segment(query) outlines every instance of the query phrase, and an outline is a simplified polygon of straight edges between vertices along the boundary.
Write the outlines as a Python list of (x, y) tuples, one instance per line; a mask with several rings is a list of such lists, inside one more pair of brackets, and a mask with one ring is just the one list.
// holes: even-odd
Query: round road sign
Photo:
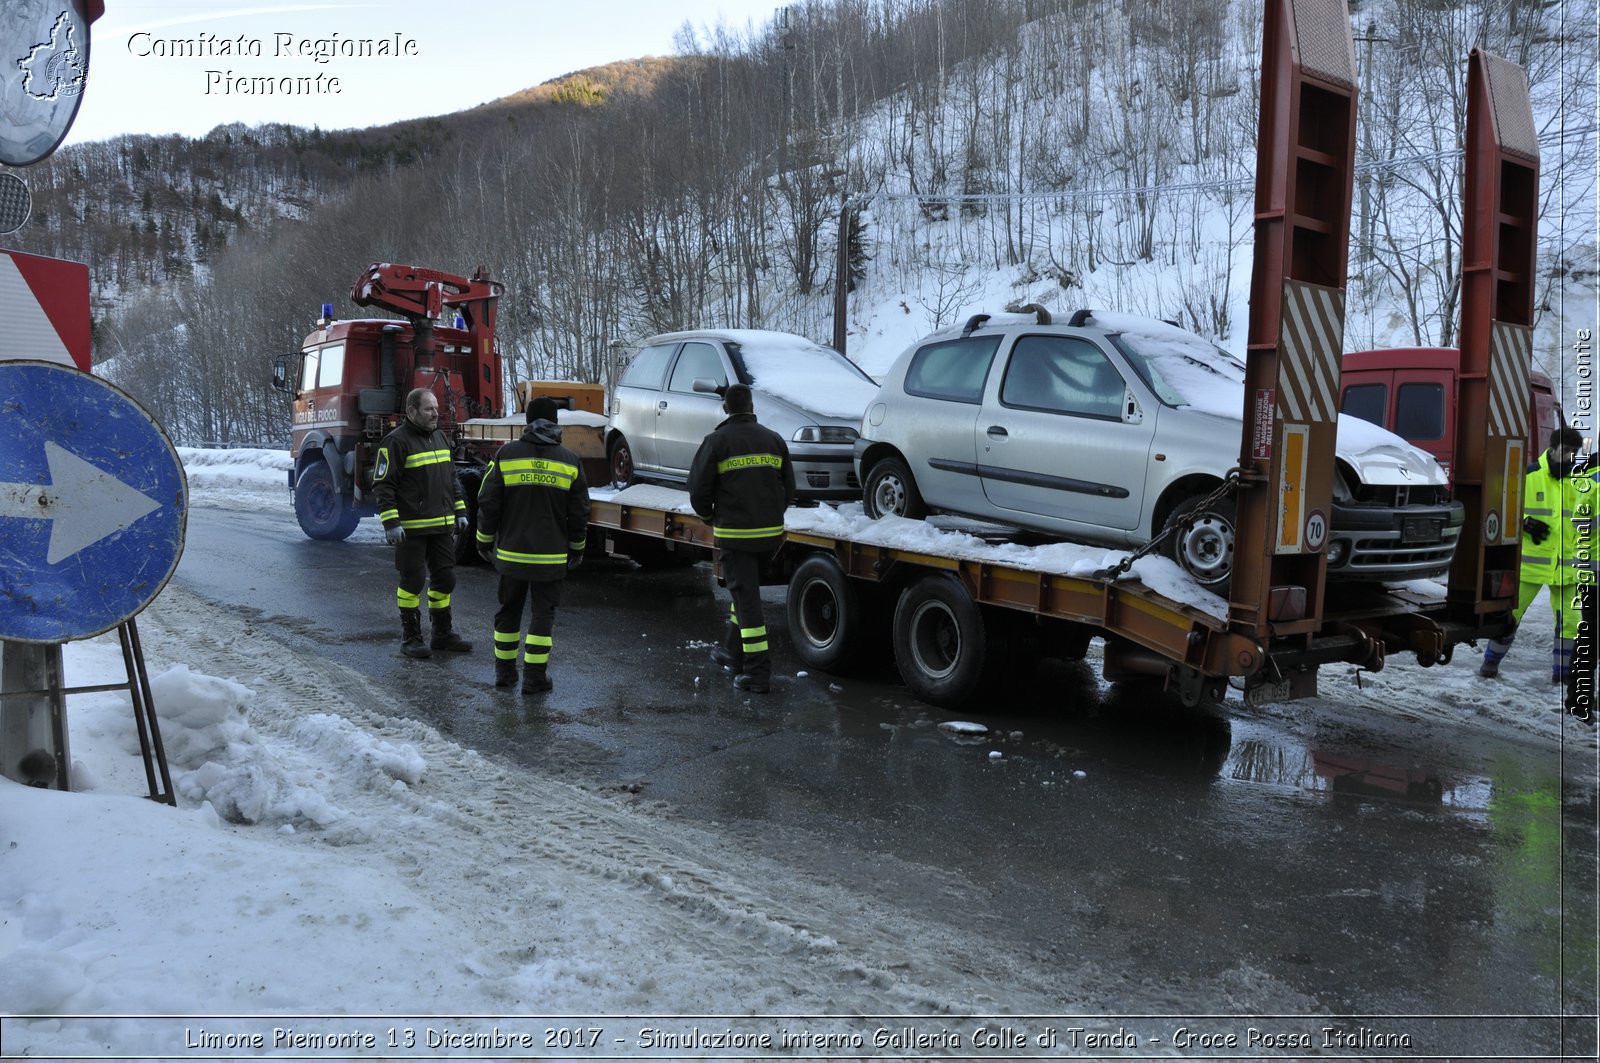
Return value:
[(54, 644), (101, 634), (130, 618), (151, 602), (171, 578), (183, 549), (187, 508), (187, 480), (175, 449), (161, 427), (132, 398), (106, 382), (72, 367), (40, 361), (0, 361), (0, 567), (0, 640)]
[(1320, 552), (1326, 544), (1328, 533), (1328, 520), (1321, 510), (1313, 510), (1306, 518), (1304, 529), (1304, 539), (1307, 549), (1313, 553)]
[(1492, 510), (1485, 516), (1484, 527), (1484, 538), (1486, 543), (1493, 544), (1499, 543), (1501, 539), (1501, 523), (1500, 516), (1497, 510)]

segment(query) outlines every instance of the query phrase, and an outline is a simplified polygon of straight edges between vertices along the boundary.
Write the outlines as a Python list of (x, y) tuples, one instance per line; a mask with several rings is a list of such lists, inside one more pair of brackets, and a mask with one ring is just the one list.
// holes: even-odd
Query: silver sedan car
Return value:
[(618, 383), (605, 443), (613, 484), (620, 486), (638, 480), (686, 484), (693, 457), (703, 439), (724, 419), (720, 393), (735, 381), (751, 386), (757, 420), (786, 439), (801, 499), (859, 499), (861, 490), (853, 468), (853, 449), (862, 415), (879, 390), (873, 380), (838, 352), (795, 335), (773, 331), (728, 329), (685, 331), (647, 339)]
[[(902, 354), (884, 378), (879, 399), (868, 408), (855, 450), (867, 514), (919, 517), (933, 510), (954, 513), (1048, 534), (1115, 546), (1138, 547), (1176, 523), (1177, 531), (1164, 544), (1168, 554), (1201, 584), (1223, 593), (1234, 566), (1234, 509), (1227, 496), (1190, 520), (1190, 515), (1238, 462), (1245, 368), (1239, 360), (1185, 330), (1146, 318), (1078, 312), (1068, 324), (975, 317), (965, 327), (933, 333)], [(1341, 416), (1327, 556), (1329, 579), (1402, 580), (1438, 577), (1448, 570), (1463, 523), (1463, 506), (1451, 500), (1445, 473), (1432, 457), (1380, 427)]]

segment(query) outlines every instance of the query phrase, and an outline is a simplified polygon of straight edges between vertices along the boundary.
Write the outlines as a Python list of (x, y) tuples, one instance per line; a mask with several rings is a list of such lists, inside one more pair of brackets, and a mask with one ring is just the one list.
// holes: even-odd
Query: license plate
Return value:
[(1433, 518), (1412, 517), (1402, 519), (1401, 542), (1405, 544), (1427, 544), (1440, 542), (1442, 538), (1442, 521)]

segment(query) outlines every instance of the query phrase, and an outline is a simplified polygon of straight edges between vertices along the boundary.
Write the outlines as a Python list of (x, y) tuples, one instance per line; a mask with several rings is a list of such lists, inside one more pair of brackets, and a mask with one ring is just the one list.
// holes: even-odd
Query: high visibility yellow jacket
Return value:
[(1587, 468), (1558, 477), (1552, 474), (1548, 450), (1529, 471), (1525, 483), (1524, 516), (1543, 522), (1551, 531), (1539, 544), (1524, 530), (1521, 542), (1521, 581), (1563, 586), (1595, 582), (1595, 567), (1593, 525), (1600, 502), (1600, 485), (1594, 472)]

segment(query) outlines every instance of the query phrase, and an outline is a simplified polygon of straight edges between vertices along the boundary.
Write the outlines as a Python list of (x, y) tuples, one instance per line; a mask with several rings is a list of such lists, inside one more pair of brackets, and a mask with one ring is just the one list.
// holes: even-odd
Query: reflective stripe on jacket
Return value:
[(460, 494), (449, 438), (439, 429), (425, 433), (407, 419), (381, 441), (374, 463), (373, 497), (385, 529), (399, 525), (409, 533), (422, 535), (441, 534), (453, 531), (457, 515), (465, 513), (465, 503)]
[(496, 571), (505, 576), (530, 581), (548, 581), (565, 577), (569, 554), (585, 550), (590, 504), (587, 485), (579, 457), (560, 443), (560, 428), (548, 420), (537, 420), (527, 427), (520, 438), (502, 447), (486, 474), (479, 492), (477, 540), (480, 544), (494, 543)]
[(735, 414), (725, 420), (705, 438), (695, 456), (689, 478), (690, 501), (696, 513), (711, 522), (716, 543), (725, 550), (768, 551), (780, 545), (784, 532), (784, 513), (795, 494), (794, 471), (783, 438), (758, 423), (753, 414)]

